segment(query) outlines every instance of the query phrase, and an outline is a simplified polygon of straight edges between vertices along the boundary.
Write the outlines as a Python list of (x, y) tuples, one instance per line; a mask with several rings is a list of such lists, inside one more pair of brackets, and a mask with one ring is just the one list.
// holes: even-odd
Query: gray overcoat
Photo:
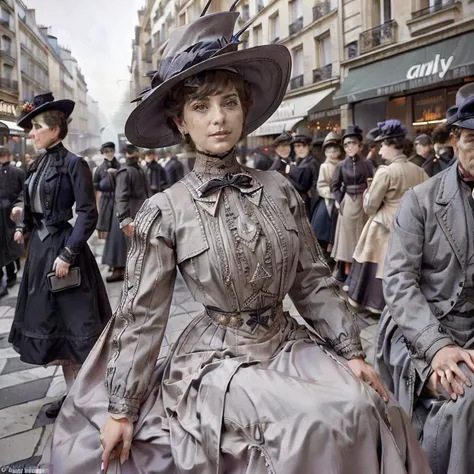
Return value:
[[(474, 246), (471, 242), (474, 228), (474, 219), (469, 201), (471, 192), (458, 176), (457, 166), (453, 166), (405, 193), (396, 216), (389, 243), (384, 273), (384, 293), (387, 305), (381, 317), (377, 339), (377, 367), (389, 388), (412, 418), (422, 440), (422, 444), (432, 465), (433, 472), (459, 474), (471, 472), (467, 468), (474, 465), (474, 454), (466, 446), (467, 433), (474, 433), (473, 416), (467, 416), (474, 401), (474, 388), (467, 389), (466, 394), (455, 403), (442, 398), (427, 402), (423, 388), (432, 371), (430, 364), (436, 352), (446, 345), (452, 344), (473, 349), (474, 317), (464, 312), (461, 317), (453, 310), (465, 304), (471, 291)], [(421, 420), (418, 409), (422, 401), (426, 409)]]

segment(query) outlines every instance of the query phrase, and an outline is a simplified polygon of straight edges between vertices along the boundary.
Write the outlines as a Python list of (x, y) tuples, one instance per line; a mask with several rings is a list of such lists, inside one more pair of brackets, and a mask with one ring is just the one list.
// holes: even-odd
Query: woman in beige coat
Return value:
[(382, 157), (389, 165), (379, 167), (370, 186), (364, 194), (364, 211), (370, 217), (364, 228), (354, 253), (354, 258), (348, 283), (349, 302), (355, 306), (363, 306), (373, 313), (380, 314), (385, 306), (382, 285), (383, 267), (386, 254), (389, 235), (392, 227), (392, 222), (401, 200), (407, 190), (427, 180), (428, 176), (423, 169), (408, 161), (407, 157), (402, 152), (406, 129), (399, 120), (389, 120), (380, 125), (380, 134), (375, 140), (382, 143), (380, 153)]

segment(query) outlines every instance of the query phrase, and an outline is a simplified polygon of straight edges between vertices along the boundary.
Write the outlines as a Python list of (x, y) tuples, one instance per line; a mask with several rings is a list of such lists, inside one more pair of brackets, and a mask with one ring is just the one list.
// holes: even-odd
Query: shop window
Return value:
[(274, 43), (278, 41), (280, 38), (280, 23), (279, 14), (278, 12), (269, 18), (269, 31), (270, 35), (269, 39), (270, 43)]

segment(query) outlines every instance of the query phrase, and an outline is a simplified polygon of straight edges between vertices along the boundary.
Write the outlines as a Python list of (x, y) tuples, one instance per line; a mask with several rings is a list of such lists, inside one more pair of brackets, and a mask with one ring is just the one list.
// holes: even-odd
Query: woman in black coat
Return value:
[[(67, 135), (68, 119), (74, 107), (74, 102), (67, 100), (54, 101), (52, 93), (35, 96), (33, 103), (25, 103), (18, 125), (31, 130), (29, 135), (35, 142), (35, 147), (47, 150), (29, 169), (22, 196), (13, 208), (12, 217), (17, 218), (23, 211), (23, 226), (31, 235), (23, 278), (20, 287), (15, 315), (9, 339), (24, 362), (42, 365), (62, 365), (68, 391), (77, 372), (111, 316), (111, 309), (102, 279), (95, 259), (86, 242), (95, 230), (98, 217), (91, 172), (86, 162), (66, 149), (61, 142)], [(56, 292), (50, 290), (48, 273), (54, 272), (59, 284), (69, 280), (63, 280), (74, 266), (79, 268), (81, 278), (72, 281), (76, 286)], [(51, 417), (57, 416), (62, 401), (50, 407), (46, 414)], [(67, 221), (72, 219), (74, 204), (77, 217), (74, 227)], [(17, 231), (14, 238), (18, 242), (22, 242), (22, 231)], [(69, 276), (77, 275), (76, 270)]]

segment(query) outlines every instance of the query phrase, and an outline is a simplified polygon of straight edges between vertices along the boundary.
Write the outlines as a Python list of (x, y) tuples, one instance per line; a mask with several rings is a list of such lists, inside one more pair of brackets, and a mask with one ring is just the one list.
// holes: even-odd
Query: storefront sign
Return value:
[(277, 110), (271, 118), (271, 121), (277, 121), (286, 119), (291, 118), (295, 116), (295, 105), (291, 102), (287, 103), (283, 103), (279, 106)]
[(16, 114), (16, 109), (17, 105), (7, 102), (0, 100), (0, 114), (3, 115), (8, 115), (15, 116)]
[(308, 116), (309, 120), (313, 121), (331, 117), (334, 117), (340, 115), (340, 109), (338, 106), (337, 108), (333, 108), (331, 109), (313, 113)]
[(442, 89), (437, 91), (420, 94), (416, 94), (414, 97), (413, 104), (414, 122), (427, 122), (445, 119), (446, 105), (446, 89)]
[(410, 80), (416, 79), (424, 77), (428, 77), (432, 75), (438, 75), (442, 80), (448, 71), (450, 66), (453, 62), (454, 56), (451, 55), (448, 59), (441, 58), (440, 54), (436, 54), (435, 59), (428, 62), (414, 65), (409, 68), (406, 77), (409, 81)]

